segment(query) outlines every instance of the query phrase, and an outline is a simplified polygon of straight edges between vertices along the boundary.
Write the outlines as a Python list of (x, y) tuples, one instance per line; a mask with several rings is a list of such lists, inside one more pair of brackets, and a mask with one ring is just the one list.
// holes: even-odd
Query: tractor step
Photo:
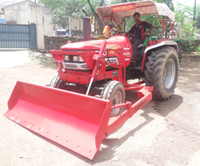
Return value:
[(134, 66), (129, 69), (131, 70), (141, 70), (141, 66)]

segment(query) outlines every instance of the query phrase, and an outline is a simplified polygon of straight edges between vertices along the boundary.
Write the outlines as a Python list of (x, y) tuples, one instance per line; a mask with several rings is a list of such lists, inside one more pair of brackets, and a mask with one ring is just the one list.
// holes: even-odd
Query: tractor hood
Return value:
[[(92, 40), (90, 41), (78, 42), (74, 43), (70, 43), (65, 45), (61, 47), (61, 50), (65, 51), (68, 50), (81, 50), (79, 51), (84, 50), (100, 50), (102, 44), (104, 40)], [(107, 48), (109, 49), (118, 50), (123, 48), (125, 43), (127, 43), (128, 38), (127, 38), (124, 36), (115, 36), (111, 37), (111, 38), (107, 40)]]

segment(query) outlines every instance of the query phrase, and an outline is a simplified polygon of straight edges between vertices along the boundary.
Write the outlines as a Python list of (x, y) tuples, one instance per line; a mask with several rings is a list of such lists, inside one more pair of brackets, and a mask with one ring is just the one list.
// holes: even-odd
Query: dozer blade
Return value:
[(6, 117), (24, 127), (53, 141), (78, 153), (90, 159), (92, 159), (98, 151), (102, 141), (106, 136), (105, 132), (107, 127), (110, 115), (111, 107), (111, 102), (107, 100), (100, 99), (71, 92), (27, 83), (18, 81), (16, 84), (8, 102), (8, 106), (9, 110), (3, 115)]

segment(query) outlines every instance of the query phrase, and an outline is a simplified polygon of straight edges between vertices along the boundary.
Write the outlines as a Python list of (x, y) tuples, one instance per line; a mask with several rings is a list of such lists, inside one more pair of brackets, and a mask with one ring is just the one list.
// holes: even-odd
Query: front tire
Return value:
[(148, 86), (152, 86), (154, 87), (153, 94), (153, 98), (157, 100), (162, 100), (162, 99), (166, 100), (170, 98), (175, 89), (178, 78), (178, 61), (179, 63), (177, 51), (172, 47), (170, 46), (166, 46), (161, 48), (160, 48), (155, 51), (152, 51), (145, 66), (146, 66), (146, 68), (144, 72), (145, 77), (144, 78), (145, 81)]
[[(105, 99), (111, 100), (113, 106), (117, 104), (124, 103), (125, 103), (125, 90), (123, 84), (117, 81), (109, 81), (105, 86), (103, 91), (102, 92), (102, 98)], [(117, 109), (113, 109), (110, 115), (111, 117), (116, 116), (117, 116), (125, 110), (124, 108), (115, 108)]]
[(65, 89), (66, 85), (66, 83), (67, 82), (60, 80), (59, 76), (58, 79), (56, 75), (51, 81), (49, 85), (49, 87), (63, 89)]

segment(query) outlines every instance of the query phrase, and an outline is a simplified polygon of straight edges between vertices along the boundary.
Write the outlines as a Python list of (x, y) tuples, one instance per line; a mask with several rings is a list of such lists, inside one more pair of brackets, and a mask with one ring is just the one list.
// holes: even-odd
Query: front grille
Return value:
[(87, 64), (85, 63), (75, 63), (67, 62), (63, 62), (63, 67), (67, 70), (91, 70)]
[(65, 68), (71, 68), (76, 69), (77, 67), (77, 65), (73, 64), (65, 64)]

